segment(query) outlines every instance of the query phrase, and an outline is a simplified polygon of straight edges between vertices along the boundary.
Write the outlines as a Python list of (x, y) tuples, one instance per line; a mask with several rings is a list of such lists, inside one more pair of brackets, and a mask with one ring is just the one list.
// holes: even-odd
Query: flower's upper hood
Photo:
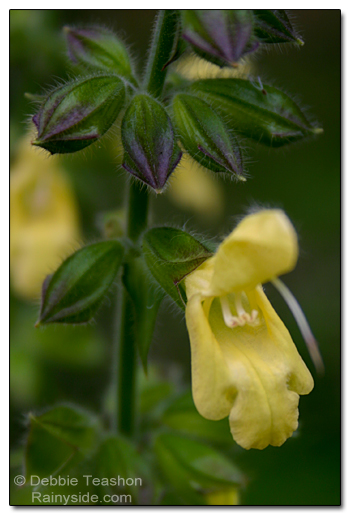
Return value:
[(192, 274), (186, 280), (186, 289), (188, 298), (196, 292), (200, 292), (205, 297), (215, 297), (238, 291), (249, 290), (293, 269), (298, 257), (298, 248), (297, 235), (290, 221), (283, 211), (274, 209), (257, 212), (244, 218), (232, 233), (220, 244), (215, 255), (207, 260)]

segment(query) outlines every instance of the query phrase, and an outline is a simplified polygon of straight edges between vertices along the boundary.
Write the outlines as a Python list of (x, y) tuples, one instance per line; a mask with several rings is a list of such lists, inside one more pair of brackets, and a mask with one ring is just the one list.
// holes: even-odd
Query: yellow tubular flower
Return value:
[(66, 255), (72, 252), (80, 237), (77, 208), (75, 199), (68, 180), (58, 165), (55, 157), (46, 157), (36, 149), (32, 148), (27, 137), (20, 147), (17, 159), (11, 170), (10, 183), (10, 262), (12, 287), (17, 294), (28, 299), (37, 298), (40, 294), (42, 282), (47, 274), (52, 273)]
[(215, 255), (205, 262), (185, 279), (187, 296), (186, 321), (191, 343), (193, 399), (199, 412), (205, 418), (216, 420), (229, 416), (231, 432), (235, 441), (245, 449), (255, 448), (263, 449), (269, 445), (281, 446), (298, 427), (298, 409), (299, 395), (307, 394), (313, 389), (313, 379), (298, 352), (288, 331), (265, 296), (261, 284), (272, 280), (294, 268), (298, 257), (297, 235), (287, 216), (280, 210), (264, 210), (244, 218), (234, 231), (220, 245)]

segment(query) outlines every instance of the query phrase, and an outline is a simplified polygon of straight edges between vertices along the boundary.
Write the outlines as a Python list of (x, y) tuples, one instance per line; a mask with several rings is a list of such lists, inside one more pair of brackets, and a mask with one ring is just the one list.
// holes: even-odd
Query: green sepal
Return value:
[(149, 349), (151, 344), (157, 315), (160, 304), (164, 297), (164, 292), (154, 280), (148, 270), (143, 257), (135, 257), (127, 261), (124, 267), (123, 283), (131, 298), (134, 306), (135, 316), (136, 341), (139, 352), (145, 373), (147, 373), (147, 361)]
[(254, 17), (254, 32), (260, 41), (265, 44), (283, 43), (294, 42), (301, 46), (305, 43), (301, 39), (297, 34), (285, 10), (279, 10), (275, 9), (273, 10), (253, 9)]
[(162, 421), (167, 427), (178, 432), (217, 444), (232, 446), (233, 441), (229, 428), (228, 419), (223, 419), (219, 421), (214, 421), (203, 418), (196, 409), (193, 401), (191, 392), (186, 392), (172, 401), (163, 414)]
[(181, 159), (182, 154), (177, 144), (171, 120), (162, 104), (146, 94), (138, 94), (132, 100), (123, 118), (121, 129), (121, 133), (124, 150), (123, 166), (127, 171), (158, 192), (162, 190), (171, 174)]
[(53, 475), (59, 471), (64, 473), (79, 462), (85, 456), (94, 450), (96, 445), (100, 428), (98, 420), (95, 416), (77, 407), (60, 405), (46, 411), (40, 415), (29, 414), (29, 431), (26, 443), (25, 462), (25, 474), (28, 479), (32, 475), (37, 475), (41, 478)]
[(147, 265), (153, 276), (169, 296), (184, 310), (186, 299), (186, 294), (181, 282), (187, 275), (193, 271), (213, 254), (201, 243), (189, 234), (181, 230), (169, 227), (151, 229), (145, 233), (142, 247)]
[[(185, 496), (191, 492), (199, 494), (209, 491), (213, 491), (242, 484), (243, 480), (242, 472), (228, 459), (224, 455), (207, 445), (186, 437), (172, 434), (162, 434), (157, 437), (155, 444), (155, 451), (161, 471), (164, 476), (171, 485), (175, 491), (178, 491), (180, 495)], [(205, 504), (204, 498), (201, 504)]]
[(126, 89), (123, 80), (114, 75), (99, 75), (73, 80), (53, 90), (42, 104), (38, 113), (33, 116), (33, 121), (38, 129), (37, 139), (31, 143), (47, 150), (52, 154), (59, 153), (70, 153), (78, 151), (92, 144), (105, 134), (115, 121), (124, 105)]
[(66, 37), (68, 49), (68, 54), (73, 63), (77, 65), (81, 65), (91, 71), (113, 72), (130, 80), (133, 84), (138, 85), (133, 75), (132, 70), (131, 61), (124, 43), (111, 31), (104, 27), (95, 26), (84, 28), (66, 27), (63, 29)]
[(124, 249), (121, 243), (117, 241), (111, 240), (92, 244), (80, 249), (65, 260), (53, 275), (48, 276), (43, 283), (41, 308), (39, 319), (36, 325), (52, 323), (85, 323), (92, 319), (96, 312), (103, 302), (108, 291), (116, 277), (123, 258)]
[(203, 166), (215, 172), (228, 173), (232, 174), (237, 178), (241, 180), (245, 180), (243, 176), (242, 156), (239, 144), (231, 130), (229, 130), (221, 118), (211, 107), (207, 102), (197, 96), (184, 93), (180, 93), (173, 98), (172, 105), (175, 124), (178, 130), (181, 142), (191, 157)]
[(241, 57), (246, 54), (254, 51), (259, 47), (259, 42), (254, 32), (254, 20), (252, 10), (227, 9), (213, 10), (182, 10), (183, 37), (191, 46), (194, 51), (201, 57), (221, 67), (226, 66), (236, 66)]
[(277, 147), (304, 138), (309, 135), (319, 133), (323, 130), (313, 127), (296, 103), (287, 95), (274, 87), (263, 84), (260, 81), (256, 83), (248, 80), (226, 78), (228, 79), (205, 79), (194, 82), (188, 89), (191, 93), (208, 102), (212, 108), (224, 118), (227, 125), (233, 130), (260, 143)]

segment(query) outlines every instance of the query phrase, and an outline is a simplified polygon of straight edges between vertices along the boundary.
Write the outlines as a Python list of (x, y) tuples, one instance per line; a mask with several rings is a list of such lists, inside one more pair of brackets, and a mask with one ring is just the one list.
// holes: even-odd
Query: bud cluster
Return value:
[[(55, 89), (41, 100), (40, 108), (33, 118), (37, 131), (37, 139), (32, 143), (54, 153), (76, 152), (95, 142), (109, 130), (118, 118), (121, 122), (121, 137), (124, 151), (123, 169), (158, 193), (162, 191), (185, 151), (202, 166), (214, 172), (227, 174), (239, 180), (245, 180), (240, 138), (248, 138), (270, 146), (280, 146), (321, 131), (314, 128), (294, 101), (281, 91), (259, 81), (234, 78), (207, 79), (169, 83), (163, 89), (164, 77), (173, 62), (190, 49), (206, 60), (220, 66), (238, 66), (243, 57), (264, 45), (291, 42), (302, 44), (284, 10), (172, 10), (168, 30), (174, 29), (173, 42), (167, 50), (160, 53), (155, 61), (159, 72), (159, 82), (153, 77), (152, 87), (146, 87), (152, 69), (147, 69), (142, 81), (136, 75), (126, 46), (112, 31), (99, 27), (76, 28), (64, 27), (69, 56), (74, 65), (87, 70), (91, 75), (71, 81)], [(167, 32), (163, 37), (162, 46), (166, 45)]]

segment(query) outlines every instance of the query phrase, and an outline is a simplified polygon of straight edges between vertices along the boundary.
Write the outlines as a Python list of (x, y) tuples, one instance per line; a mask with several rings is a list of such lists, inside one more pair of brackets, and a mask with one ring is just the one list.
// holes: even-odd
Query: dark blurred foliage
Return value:
[[(225, 216), (211, 225), (192, 213), (181, 212), (164, 196), (152, 197), (152, 219), (158, 224), (168, 222), (219, 238), (231, 231), (237, 217), (254, 205), (282, 207), (293, 221), (299, 233), (301, 251), (297, 269), (284, 279), (299, 301), (320, 344), (326, 367), (325, 377), (317, 377), (293, 317), (275, 290), (267, 285), (269, 298), (290, 331), (297, 346), (316, 379), (314, 391), (300, 401), (300, 427), (296, 435), (279, 448), (269, 448), (263, 451), (236, 449), (236, 461), (246, 473), (248, 482), (242, 496), (243, 505), (336, 505), (340, 503), (340, 171), (340, 10), (321, 10), (290, 11), (305, 43), (302, 48), (275, 46), (259, 53), (254, 62), (258, 73), (264, 81), (281, 88), (299, 101), (325, 131), (317, 138), (276, 150), (247, 143), (249, 181), (243, 184), (225, 182)], [(11, 399), (11, 443), (14, 450), (19, 449), (24, 433), (23, 415), (60, 401), (80, 402), (86, 407), (99, 410), (104, 401), (111, 350), (109, 342), (113, 333), (113, 299), (101, 312), (95, 325), (84, 328), (63, 328), (33, 329), (38, 308), (11, 295), (12, 392)], [(10, 54), (11, 158), (15, 151), (17, 142), (26, 129), (26, 121), (35, 108), (24, 96), (25, 92), (37, 93), (74, 73), (67, 62), (61, 28), (68, 24), (101, 23), (117, 31), (130, 46), (143, 67), (155, 10), (11, 10), (10, 15)], [(122, 207), (125, 181), (114, 146), (113, 136), (108, 136), (82, 153), (62, 157), (62, 163), (69, 172), (78, 199), (86, 243), (99, 236), (96, 218), (100, 212)], [(175, 363), (182, 367), (184, 381), (190, 383), (190, 355), (188, 338), (183, 318), (171, 305), (165, 303), (159, 314), (150, 360), (166, 368)]]

